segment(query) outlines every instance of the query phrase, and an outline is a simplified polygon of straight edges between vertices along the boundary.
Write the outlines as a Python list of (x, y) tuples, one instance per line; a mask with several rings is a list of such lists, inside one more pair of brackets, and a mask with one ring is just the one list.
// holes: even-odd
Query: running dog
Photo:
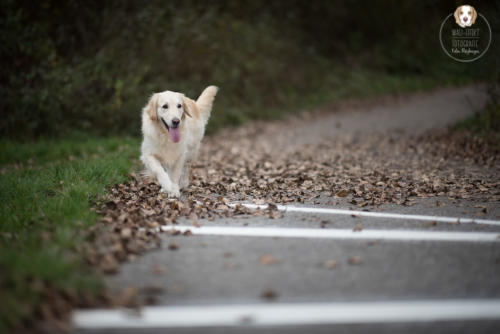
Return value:
[(189, 185), (189, 169), (191, 161), (195, 158), (205, 131), (205, 128), (211, 113), (213, 102), (218, 90), (217, 86), (208, 86), (195, 102), (181, 93), (169, 91), (153, 94), (146, 105), (142, 110), (142, 127), (143, 139), (140, 158), (146, 168), (145, 172), (147, 176), (155, 178), (161, 186), (161, 191), (166, 193), (171, 197), (180, 197), (180, 190)]

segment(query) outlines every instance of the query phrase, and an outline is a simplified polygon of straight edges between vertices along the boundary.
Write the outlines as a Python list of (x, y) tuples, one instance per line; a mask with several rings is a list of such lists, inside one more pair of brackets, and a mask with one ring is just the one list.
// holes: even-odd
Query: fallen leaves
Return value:
[(345, 189), (343, 189), (339, 191), (336, 194), (336, 196), (341, 197), (345, 197), (349, 195), (349, 191)]
[(331, 223), (331, 221), (326, 220), (322, 220), (320, 223), (320, 227), (322, 228), (326, 228), (327, 225)]
[(279, 219), (283, 217), (283, 214), (278, 210), (268, 210), (269, 214), (268, 213), (269, 218), (274, 219)]
[(143, 298), (145, 303), (149, 305), (154, 304), (156, 304), (158, 296), (162, 294), (165, 290), (160, 286), (153, 285), (149, 285), (149, 286), (142, 287), (140, 290), (140, 294)]
[(322, 268), (328, 269), (330, 270), (335, 268), (339, 265), (337, 260), (325, 260), (322, 265), (324, 267)]
[(488, 210), (487, 206), (483, 205), (478, 205), (474, 206), (474, 208), (478, 208), (481, 209), (482, 214), (483, 213), (487, 213), (488, 211)]
[(124, 228), (124, 229), (120, 231), (122, 232), (120, 234), (122, 239), (123, 239), (127, 240), (131, 238), (132, 234), (132, 230), (129, 228)]
[(265, 254), (261, 256), (260, 256), (258, 260), (260, 264), (267, 265), (273, 265), (279, 262), (279, 261), (270, 254)]
[(362, 258), (359, 256), (352, 256), (348, 258), (348, 264), (353, 265), (359, 265), (363, 263)]
[(118, 305), (127, 307), (136, 308), (140, 306), (139, 302), (138, 301), (138, 292), (137, 288), (133, 287), (126, 287), (122, 292), (116, 299), (115, 302)]
[(168, 247), (168, 249), (173, 250), (178, 250), (179, 248), (179, 246), (177, 242), (175, 241), (174, 241), (170, 243)]
[(277, 298), (278, 296), (278, 295), (275, 290), (270, 289), (266, 289), (261, 293), (261, 297), (268, 300), (272, 300)]
[(166, 275), (166, 271), (167, 272), (165, 267), (161, 265), (157, 264), (156, 264), (151, 267), (151, 273), (155, 275), (161, 276)]
[(115, 257), (111, 254), (110, 255), (109, 253), (104, 255), (103, 259), (101, 260), (100, 267), (104, 273), (108, 273), (108, 274), (117, 272), (119, 263)]
[(358, 232), (363, 230), (363, 228), (362, 224), (356, 224), (354, 228), (353, 229), (354, 232)]

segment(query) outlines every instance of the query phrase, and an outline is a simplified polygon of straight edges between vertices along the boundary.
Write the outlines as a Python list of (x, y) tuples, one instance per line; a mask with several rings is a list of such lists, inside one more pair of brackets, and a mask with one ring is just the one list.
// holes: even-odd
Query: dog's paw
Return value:
[(168, 188), (164, 187), (161, 188), (160, 192), (165, 193), (170, 197), (173, 198), (179, 198), (180, 196), (180, 191), (178, 186), (176, 185), (172, 185), (172, 186)]

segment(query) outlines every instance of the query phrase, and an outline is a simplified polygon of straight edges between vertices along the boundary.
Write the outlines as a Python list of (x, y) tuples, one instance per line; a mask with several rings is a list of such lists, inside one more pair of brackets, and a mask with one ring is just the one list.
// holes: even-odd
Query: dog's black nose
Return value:
[(466, 22), (468, 21), (468, 17), (464, 17), (463, 19), (465, 23)]
[(173, 118), (172, 121), (172, 127), (174, 128), (178, 127), (178, 126), (180, 122), (181, 121), (177, 118)]

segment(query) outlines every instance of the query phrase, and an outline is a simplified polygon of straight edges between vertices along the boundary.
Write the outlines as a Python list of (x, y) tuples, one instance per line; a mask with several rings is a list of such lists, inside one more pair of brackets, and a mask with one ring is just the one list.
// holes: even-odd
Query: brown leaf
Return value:
[(261, 256), (260, 256), (258, 260), (261, 264), (266, 265), (273, 265), (279, 262), (279, 261), (270, 254), (265, 254)]
[(270, 300), (275, 299), (279, 296), (278, 295), (274, 290), (270, 289), (266, 289), (261, 293), (261, 297)]
[(352, 256), (348, 258), (348, 263), (352, 265), (359, 265), (363, 263), (362, 258), (359, 256)]
[(264, 205), (266, 203), (265, 199), (256, 199), (252, 201), (255, 203), (253, 204), (260, 205)]
[(270, 211), (269, 213), (269, 217), (272, 219), (279, 219), (283, 217), (283, 215), (280, 211), (274, 210), (276, 211)]
[(126, 213), (123, 213), (119, 216), (117, 220), (121, 223), (122, 223), (128, 218), (129, 214), (125, 212)]
[(130, 238), (132, 235), (132, 230), (129, 228), (124, 228), (123, 230), (122, 228), (120, 235), (121, 233), (121, 238), (124, 239), (130, 239)]
[(118, 269), (118, 262), (115, 257), (111, 254), (106, 254), (103, 258), (100, 263), (100, 267), (103, 271), (105, 273), (116, 273)]
[(156, 275), (165, 275), (166, 273), (166, 269), (162, 265), (156, 264), (151, 267), (151, 272)]
[(323, 268), (328, 269), (333, 269), (337, 267), (338, 265), (338, 261), (334, 260), (325, 260), (323, 263)]
[(135, 307), (139, 306), (138, 293), (137, 288), (133, 287), (126, 287), (115, 301), (116, 305), (119, 306), (131, 307)]
[(343, 189), (339, 191), (336, 194), (336, 196), (341, 197), (345, 197), (349, 195), (349, 191), (345, 189)]
[(166, 234), (170, 236), (176, 236), (181, 234), (181, 231), (176, 229), (170, 229), (166, 231)]
[(224, 269), (226, 269), (233, 270), (238, 268), (241, 267), (237, 264), (231, 262), (227, 262), (223, 264)]

